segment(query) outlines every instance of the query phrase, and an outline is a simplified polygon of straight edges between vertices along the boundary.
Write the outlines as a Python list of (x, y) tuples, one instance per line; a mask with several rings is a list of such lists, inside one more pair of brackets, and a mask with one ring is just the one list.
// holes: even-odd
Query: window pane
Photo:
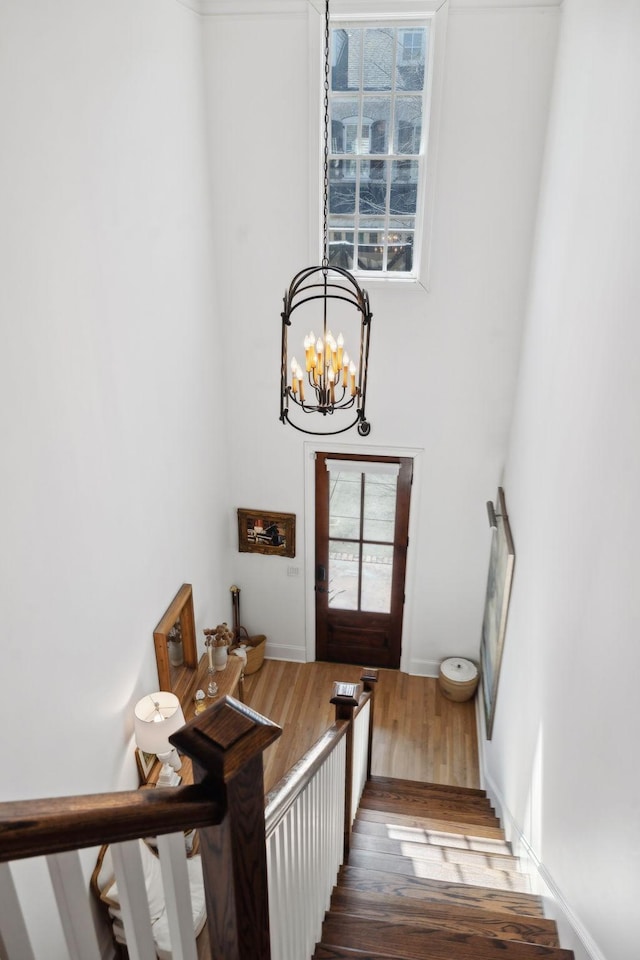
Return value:
[(329, 186), (329, 214), (351, 214), (355, 213), (356, 195), (356, 183), (355, 178), (348, 178), (348, 169), (343, 161), (333, 161), (330, 165), (329, 175), (330, 179)]
[(366, 122), (369, 134), (368, 149), (360, 151), (363, 153), (384, 154), (388, 153), (388, 132), (390, 128), (391, 114), (391, 97), (379, 98), (364, 97), (363, 105), (363, 126)]
[(394, 51), (394, 41), (395, 29), (391, 27), (378, 29), (365, 29), (363, 65), (363, 90), (379, 91), (390, 90), (392, 86)]
[(358, 134), (358, 127), (360, 107), (359, 98), (347, 97), (333, 98), (330, 102), (330, 121), (331, 141), (329, 145), (331, 154), (351, 153), (356, 152), (355, 147)]
[(361, 481), (361, 475), (356, 473), (331, 473), (329, 481), (330, 485), (329, 504), (329, 537), (360, 539)]
[(427, 28), (411, 28), (398, 31), (398, 44), (396, 60), (396, 89), (401, 90), (422, 90), (424, 82), (426, 61), (428, 34)]
[(359, 205), (359, 213), (366, 215), (376, 214), (381, 215), (386, 214), (387, 196), (387, 168), (388, 162), (384, 160), (361, 161), (361, 175)]
[(422, 122), (422, 100), (418, 97), (405, 97), (396, 98), (395, 111), (394, 152), (398, 154), (404, 154), (419, 155), (421, 138)]
[(378, 234), (368, 231), (359, 233), (358, 248), (358, 268), (365, 270), (383, 270), (384, 246), (383, 234)]
[(392, 180), (390, 196), (390, 214), (397, 215), (413, 214), (416, 212), (417, 198), (418, 161), (411, 160), (392, 161)]
[(404, 232), (402, 233), (395, 233), (389, 238), (387, 270), (391, 272), (407, 272), (412, 270), (413, 264), (413, 232)]
[(364, 543), (363, 548), (362, 579), (361, 610), (382, 613), (389, 613), (391, 608), (391, 591), (393, 564), (393, 545), (375, 545)]
[(331, 265), (340, 267), (349, 271), (353, 270), (354, 264), (354, 236), (353, 232), (346, 231), (342, 232), (338, 231), (329, 231), (329, 261)]
[(342, 29), (338, 28), (331, 31), (332, 37), (332, 55), (331, 88), (336, 91), (345, 90), (359, 90), (361, 73), (360, 68), (362, 45), (362, 29)]
[(367, 473), (365, 477), (363, 529), (363, 539), (368, 540), (386, 541), (388, 543), (394, 543), (396, 503), (397, 477), (386, 474), (375, 474)]
[(360, 550), (360, 545), (349, 542), (337, 541), (331, 541), (329, 549), (329, 566), (328, 603), (329, 607), (335, 609), (358, 610), (358, 585)]

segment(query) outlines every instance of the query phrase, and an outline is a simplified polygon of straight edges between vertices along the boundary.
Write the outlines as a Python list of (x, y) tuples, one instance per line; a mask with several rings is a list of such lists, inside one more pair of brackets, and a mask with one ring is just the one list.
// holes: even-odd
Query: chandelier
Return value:
[[(323, 256), (321, 265), (305, 268), (296, 274), (285, 294), (282, 315), (281, 388), (280, 420), (305, 433), (326, 435), (342, 433), (356, 426), (361, 437), (368, 435), (371, 428), (365, 416), (365, 408), (371, 315), (368, 296), (350, 272), (329, 262), (328, 222), (329, 216), (329, 101), (330, 65), (329, 0), (326, 0), (324, 39), (324, 148), (323, 215)], [(304, 314), (306, 323), (294, 346), (289, 354), (289, 329), (293, 323), (293, 313), (304, 307), (302, 314), (296, 313), (295, 322)], [(308, 427), (304, 416), (319, 413), (324, 419)], [(345, 329), (360, 340), (354, 348), (349, 345), (343, 333)], [(341, 411), (349, 411), (346, 426)], [(336, 421), (328, 420), (337, 412)]]

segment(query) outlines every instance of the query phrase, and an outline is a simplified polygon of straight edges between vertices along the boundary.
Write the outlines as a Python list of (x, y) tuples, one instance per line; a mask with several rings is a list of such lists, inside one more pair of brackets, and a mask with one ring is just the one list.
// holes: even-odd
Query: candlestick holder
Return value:
[(218, 686), (215, 680), (214, 649), (214, 637), (205, 631), (205, 646), (207, 647), (208, 661), (208, 666), (207, 685), (206, 690), (208, 698), (214, 698), (218, 693)]

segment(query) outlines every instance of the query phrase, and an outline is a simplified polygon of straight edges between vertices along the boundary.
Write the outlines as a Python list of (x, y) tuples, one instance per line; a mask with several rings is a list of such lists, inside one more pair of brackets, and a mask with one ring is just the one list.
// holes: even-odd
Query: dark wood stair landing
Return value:
[(559, 948), (555, 921), (544, 918), (541, 899), (530, 892), (528, 880), (505, 840), (500, 823), (484, 791), (374, 776), (366, 785), (354, 825), (349, 860), (341, 870), (313, 960), (381, 960), (385, 958), (413, 960), (572, 960), (573, 952)]

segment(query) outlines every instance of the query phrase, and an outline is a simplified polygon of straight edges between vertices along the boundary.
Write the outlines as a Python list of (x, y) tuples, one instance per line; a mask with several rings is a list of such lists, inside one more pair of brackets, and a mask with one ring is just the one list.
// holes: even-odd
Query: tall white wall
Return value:
[(504, 484), (516, 549), (516, 568), (493, 738), (486, 750), (487, 777), (539, 863), (542, 877), (575, 927), (576, 957), (631, 960), (639, 955), (633, 921), (640, 896), (640, 788), (636, 761), (640, 734), (637, 681), (640, 670), (639, 513), (640, 459), (640, 329), (637, 316), (640, 299), (640, 187), (637, 164), (640, 148), (640, 60), (636, 51), (640, 29), (640, 7), (632, 0), (564, 0), (556, 79), (516, 412)]
[[(132, 741), (132, 710), (137, 698), (157, 685), (152, 630), (182, 582), (193, 582), (198, 627), (218, 622), (230, 608), (221, 561), (227, 484), (220, 425), (221, 396), (215, 371), (216, 317), (205, 145), (199, 17), (174, 0), (56, 0), (5, 0), (0, 6), (0, 259), (2, 274), (0, 285), (0, 602), (2, 629), (0, 720), (2, 759), (0, 799), (101, 791), (138, 785)], [(47, 915), (47, 892), (21, 868), (18, 880), (33, 894), (27, 919), (35, 932), (37, 957), (65, 958), (58, 930)]]
[[(441, 658), (456, 654), (477, 657), (488, 546), (485, 501), (495, 494), (503, 466), (512, 405), (557, 28), (557, 6), (463, 7), (451, 2), (447, 24), (429, 286), (367, 283), (373, 314), (367, 412), (373, 429), (365, 441), (353, 431), (337, 440), (345, 450), (420, 448), (420, 473), (414, 489), (402, 666), (411, 672), (436, 674)], [(228, 447), (235, 483), (228, 509), (229, 574), (241, 587), (242, 618), (249, 630), (269, 635), (269, 655), (304, 660), (307, 654), (304, 622), (313, 623), (313, 563), (305, 564), (305, 521), (313, 512), (313, 499), (304, 496), (305, 436), (278, 422), (280, 315), (283, 294), (295, 272), (317, 260), (318, 248), (310, 243), (315, 169), (311, 85), (320, 84), (319, 63), (309, 62), (309, 43), (321, 26), (313, 6), (274, 4), (264, 1), (264, 14), (244, 12), (257, 6), (239, 2), (232, 13), (204, 17), (209, 129), (214, 139), (212, 165), (220, 302), (225, 321), (225, 354), (231, 367), (233, 396)], [(237, 553), (236, 507), (287, 511), (298, 515), (296, 560)], [(301, 570), (297, 579), (286, 576), (292, 564)]]

